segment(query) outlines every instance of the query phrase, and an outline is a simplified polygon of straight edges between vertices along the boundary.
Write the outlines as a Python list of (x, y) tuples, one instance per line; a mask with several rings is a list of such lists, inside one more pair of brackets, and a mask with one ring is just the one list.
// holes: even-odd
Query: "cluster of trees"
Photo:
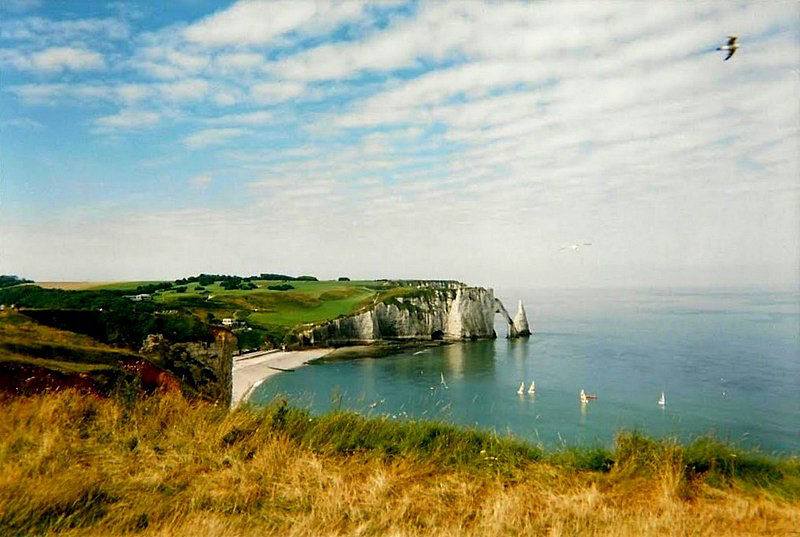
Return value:
[(222, 281), (221, 286), (224, 289), (229, 290), (233, 290), (237, 289), (246, 290), (256, 289), (258, 287), (248, 279), (238, 277), (234, 277), (231, 279), (227, 279)]
[(295, 277), (281, 274), (269, 273), (262, 273), (259, 275), (244, 277), (233, 275), (203, 274), (175, 280), (173, 284), (150, 284), (153, 285), (166, 285), (165, 288), (169, 288), (173, 285), (183, 286), (193, 283), (198, 283), (201, 288), (219, 282), (224, 289), (254, 289), (258, 287), (251, 282), (255, 280), (280, 281), (319, 281), (315, 276), (306, 275)]
[(24, 283), (32, 283), (32, 280), (21, 278), (15, 275), (0, 275), (0, 288), (8, 287)]
[(199, 275), (175, 280), (175, 285), (186, 285), (190, 283), (197, 283), (201, 286), (207, 286), (219, 281), (224, 281), (232, 278), (234, 276), (206, 274), (204, 273)]
[(270, 273), (262, 273), (257, 277), (253, 277), (253, 279), (256, 279), (272, 281), (318, 281), (317, 277), (306, 275), (295, 277), (286, 275)]
[(172, 282), (161, 282), (159, 283), (147, 284), (141, 285), (136, 288), (132, 294), (151, 294), (161, 290), (167, 290), (172, 288), (173, 284)]
[(287, 284), (281, 284), (269, 285), (267, 288), (270, 290), (281, 291), (285, 291), (293, 289), (295, 289), (295, 287), (290, 284), (286, 283)]

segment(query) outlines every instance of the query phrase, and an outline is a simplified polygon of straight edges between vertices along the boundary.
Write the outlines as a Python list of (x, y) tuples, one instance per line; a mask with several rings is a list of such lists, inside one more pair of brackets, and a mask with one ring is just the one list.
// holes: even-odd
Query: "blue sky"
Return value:
[[(530, 2), (391, 2), (277, 1), (132, 3), (5, 0), (0, 19), (0, 271), (45, 280), (101, 280), (171, 278), (199, 272), (251, 273), (258, 272), (316, 273), (322, 277), (450, 277), (487, 285), (796, 285), (800, 268), (799, 46), (800, 10), (798, 3)], [(715, 49), (730, 33), (738, 34), (742, 48), (726, 63)], [(585, 242), (593, 245), (573, 252), (567, 245)]]

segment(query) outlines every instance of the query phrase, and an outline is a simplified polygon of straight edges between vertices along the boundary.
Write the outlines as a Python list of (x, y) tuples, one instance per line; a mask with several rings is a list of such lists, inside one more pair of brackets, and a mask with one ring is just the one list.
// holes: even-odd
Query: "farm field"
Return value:
[(111, 286), (118, 285), (113, 282), (88, 282), (66, 281), (53, 281), (49, 282), (37, 282), (34, 284), (46, 289), (75, 290), (85, 290), (94, 289), (100, 287)]

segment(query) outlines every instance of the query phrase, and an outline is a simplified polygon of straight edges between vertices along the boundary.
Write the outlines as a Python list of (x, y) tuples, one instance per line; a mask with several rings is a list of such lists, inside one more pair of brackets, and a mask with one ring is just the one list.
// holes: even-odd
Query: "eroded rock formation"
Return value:
[(514, 338), (518, 337), (518, 332), (514, 322), (511, 318), (508, 312), (505, 307), (499, 299), (495, 299), (495, 312), (501, 314), (508, 324), (508, 329), (507, 338)]
[(172, 343), (158, 333), (147, 336), (140, 352), (176, 376), (186, 392), (223, 405), (230, 405), (232, 390), (232, 354), (236, 347), (236, 336), (231, 332), (221, 327), (211, 327), (214, 343), (195, 342)]
[(518, 306), (518, 312), (514, 318), (513, 323), (516, 328), (518, 337), (526, 337), (531, 335), (531, 333), (526, 313), (523, 304), (522, 300), (520, 298)]

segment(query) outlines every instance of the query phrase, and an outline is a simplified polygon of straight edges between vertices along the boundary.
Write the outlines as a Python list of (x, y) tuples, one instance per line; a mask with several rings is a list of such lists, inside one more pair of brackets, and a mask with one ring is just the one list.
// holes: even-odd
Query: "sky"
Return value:
[[(468, 2), (210, 1), (134, 2), (2, 0), (0, 11), (0, 271), (43, 281), (106, 281), (175, 278), (203, 272), (247, 275), (268, 272), (354, 278), (444, 278), (497, 287), (737, 286), (800, 287), (800, 2)], [(728, 62), (716, 48), (736, 34), (741, 47)]]

